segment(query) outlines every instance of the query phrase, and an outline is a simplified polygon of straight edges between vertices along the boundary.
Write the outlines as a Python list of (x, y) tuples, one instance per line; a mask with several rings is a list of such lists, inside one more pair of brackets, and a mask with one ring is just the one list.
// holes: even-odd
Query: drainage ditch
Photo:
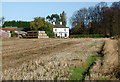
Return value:
[[(97, 57), (99, 57), (101, 61), (101, 64), (100, 64), (102, 68), (104, 57), (104, 50), (103, 50), (105, 45), (105, 41), (104, 40), (102, 47), (101, 45), (101, 49), (98, 53), (97, 51)], [(90, 65), (88, 69), (84, 74), (84, 78), (81, 80), (87, 80), (85, 78), (88, 76), (90, 79), (90, 69), (95, 65), (96, 61), (94, 62)], [(95, 56), (95, 58), (96, 58), (96, 57)]]

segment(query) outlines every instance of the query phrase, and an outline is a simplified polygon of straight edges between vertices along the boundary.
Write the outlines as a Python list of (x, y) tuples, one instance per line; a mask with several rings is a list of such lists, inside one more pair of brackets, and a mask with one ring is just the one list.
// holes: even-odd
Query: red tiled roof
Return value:
[(4, 30), (11, 31), (16, 31), (17, 29), (18, 28), (14, 28), (10, 27), (12, 28), (0, 28), (0, 30)]

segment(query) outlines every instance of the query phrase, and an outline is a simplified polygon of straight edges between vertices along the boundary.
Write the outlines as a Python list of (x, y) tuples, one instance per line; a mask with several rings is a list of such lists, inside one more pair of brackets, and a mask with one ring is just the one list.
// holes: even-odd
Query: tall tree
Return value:
[(66, 13), (63, 11), (60, 15), (61, 19), (61, 21), (65, 27), (66, 25)]
[(74, 33), (79, 34), (84, 34), (86, 29), (85, 27), (88, 23), (88, 10), (85, 8), (83, 8), (81, 9), (77, 11), (76, 10), (76, 14), (75, 12), (71, 18), (71, 21), (70, 19), (73, 29), (71, 31), (71, 33), (76, 34)]
[(120, 15), (120, 1), (118, 2), (116, 2), (112, 3), (111, 9), (113, 9), (113, 13), (114, 21), (113, 19), (114, 23), (114, 28), (116, 29), (117, 33), (119, 36), (120, 38), (120, 17), (119, 19)]
[(85, 30), (84, 25), (83, 21), (82, 23), (81, 21), (80, 23), (75, 26), (75, 27), (71, 29), (71, 34), (83, 34)]
[(63, 11), (60, 15), (56, 14), (52, 14), (50, 17), (49, 14), (46, 18), (50, 23), (55, 22), (57, 23), (55, 24), (60, 24), (61, 21), (63, 25), (66, 26), (66, 13)]
[(50, 17), (49, 14), (46, 18), (48, 21), (52, 23), (52, 22), (56, 22), (58, 24), (60, 21), (60, 16), (57, 14), (52, 14)]

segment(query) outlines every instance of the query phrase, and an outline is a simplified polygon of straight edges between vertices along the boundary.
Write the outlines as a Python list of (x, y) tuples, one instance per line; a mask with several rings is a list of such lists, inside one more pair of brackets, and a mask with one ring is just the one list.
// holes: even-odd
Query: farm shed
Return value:
[(13, 32), (17, 34), (17, 37), (19, 35), (19, 31), (20, 31), (24, 28), (11, 27), (7, 27), (5, 28), (0, 28), (0, 37), (11, 37), (11, 36)]

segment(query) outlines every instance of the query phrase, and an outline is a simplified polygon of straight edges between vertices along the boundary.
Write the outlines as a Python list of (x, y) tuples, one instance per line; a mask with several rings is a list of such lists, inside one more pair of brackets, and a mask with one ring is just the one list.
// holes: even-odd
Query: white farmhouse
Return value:
[(53, 31), (55, 35), (55, 37), (68, 38), (69, 36), (69, 27), (67, 27), (61, 24), (63, 23), (61, 21), (60, 24), (55, 24), (55, 22), (53, 22), (54, 27), (53, 30)]

